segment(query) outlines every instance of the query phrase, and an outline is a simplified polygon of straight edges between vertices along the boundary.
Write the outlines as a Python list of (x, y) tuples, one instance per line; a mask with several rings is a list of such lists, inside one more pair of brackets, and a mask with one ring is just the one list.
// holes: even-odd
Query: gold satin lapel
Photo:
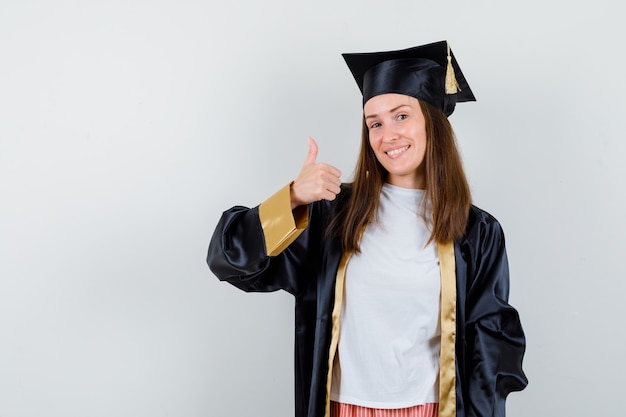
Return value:
[(268, 256), (276, 256), (279, 254), (297, 238), (308, 225), (308, 206), (301, 206), (292, 211), (290, 197), (290, 184), (281, 189), (265, 201), (259, 207), (259, 216), (264, 235), (266, 248), (266, 252)]
[(441, 283), (441, 309), (440, 313), (441, 333), (440, 367), (439, 376), (439, 417), (456, 417), (456, 376), (455, 353), (456, 325), (456, 277), (454, 247), (454, 242), (437, 244), (440, 265)]
[(332, 374), (335, 356), (337, 349), (339, 338), (342, 302), (345, 289), (345, 284), (346, 268), (351, 254), (345, 254), (345, 252), (340, 261), (336, 277), (335, 290), (335, 299), (331, 318), (332, 322), (331, 341), (329, 353), (328, 368), (326, 391), (325, 417), (330, 417), (330, 394), (332, 379)]

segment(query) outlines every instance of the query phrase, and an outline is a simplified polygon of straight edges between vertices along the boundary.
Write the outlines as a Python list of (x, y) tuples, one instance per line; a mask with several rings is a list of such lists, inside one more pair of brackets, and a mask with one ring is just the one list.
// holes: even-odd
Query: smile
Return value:
[(389, 151), (385, 152), (388, 156), (395, 156), (407, 150), (410, 146), (411, 145), (408, 145), (401, 148), (394, 149)]

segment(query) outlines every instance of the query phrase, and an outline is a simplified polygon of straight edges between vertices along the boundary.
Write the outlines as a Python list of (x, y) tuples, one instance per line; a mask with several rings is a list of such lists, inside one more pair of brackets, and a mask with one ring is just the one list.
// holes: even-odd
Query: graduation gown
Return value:
[[(345, 184), (334, 202), (320, 201), (291, 211), (289, 185), (283, 188), (259, 206), (252, 208), (236, 206), (223, 213), (210, 242), (207, 260), (209, 267), (218, 278), (248, 292), (266, 292), (284, 290), (295, 296), (295, 417), (329, 417), (329, 403), (332, 366), (338, 341), (343, 282), (349, 256), (343, 255), (340, 240), (325, 235), (326, 227), (340, 207), (347, 201), (352, 188)], [(496, 218), (472, 205), (464, 237), (449, 245), (452, 273), (451, 297), (452, 311), (441, 315), (442, 337), (442, 354), (440, 366), (440, 416), (453, 415), (460, 417), (505, 416), (505, 400), (508, 393), (522, 389), (528, 384), (521, 367), (525, 346), (525, 339), (517, 311), (508, 304), (509, 280), (504, 235)], [(449, 359), (444, 357), (444, 338), (451, 340)], [(442, 257), (447, 256), (440, 251), (441, 270), (445, 270)], [(444, 290), (442, 286), (442, 311), (445, 305)], [(451, 329), (446, 336), (446, 327)]]

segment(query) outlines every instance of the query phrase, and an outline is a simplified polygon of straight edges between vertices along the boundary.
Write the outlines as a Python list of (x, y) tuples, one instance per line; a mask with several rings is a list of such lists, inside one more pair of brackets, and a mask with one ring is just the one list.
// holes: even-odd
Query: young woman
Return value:
[(309, 153), (298, 177), (256, 208), (234, 207), (223, 214), (209, 247), (208, 264), (217, 277), (247, 291), (286, 290), (295, 296), (296, 417), (393, 416), (504, 416), (507, 393), (525, 388), (527, 382), (521, 366), (526, 343), (517, 312), (508, 303), (508, 268), (503, 233), (496, 219), (471, 204), (471, 197), (448, 118), (457, 103), (475, 99), (446, 41), (398, 51), (343, 55), (363, 94), (363, 130), (361, 147), (353, 183), (342, 185), (338, 169), (316, 161), (317, 145), (311, 139)]

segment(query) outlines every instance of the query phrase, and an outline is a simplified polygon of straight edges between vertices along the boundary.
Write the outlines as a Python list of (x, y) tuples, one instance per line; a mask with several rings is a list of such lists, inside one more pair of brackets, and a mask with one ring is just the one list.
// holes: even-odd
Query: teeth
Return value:
[(407, 144), (407, 146), (389, 151), (386, 153), (390, 156), (394, 156), (403, 152), (407, 150), (409, 146)]

